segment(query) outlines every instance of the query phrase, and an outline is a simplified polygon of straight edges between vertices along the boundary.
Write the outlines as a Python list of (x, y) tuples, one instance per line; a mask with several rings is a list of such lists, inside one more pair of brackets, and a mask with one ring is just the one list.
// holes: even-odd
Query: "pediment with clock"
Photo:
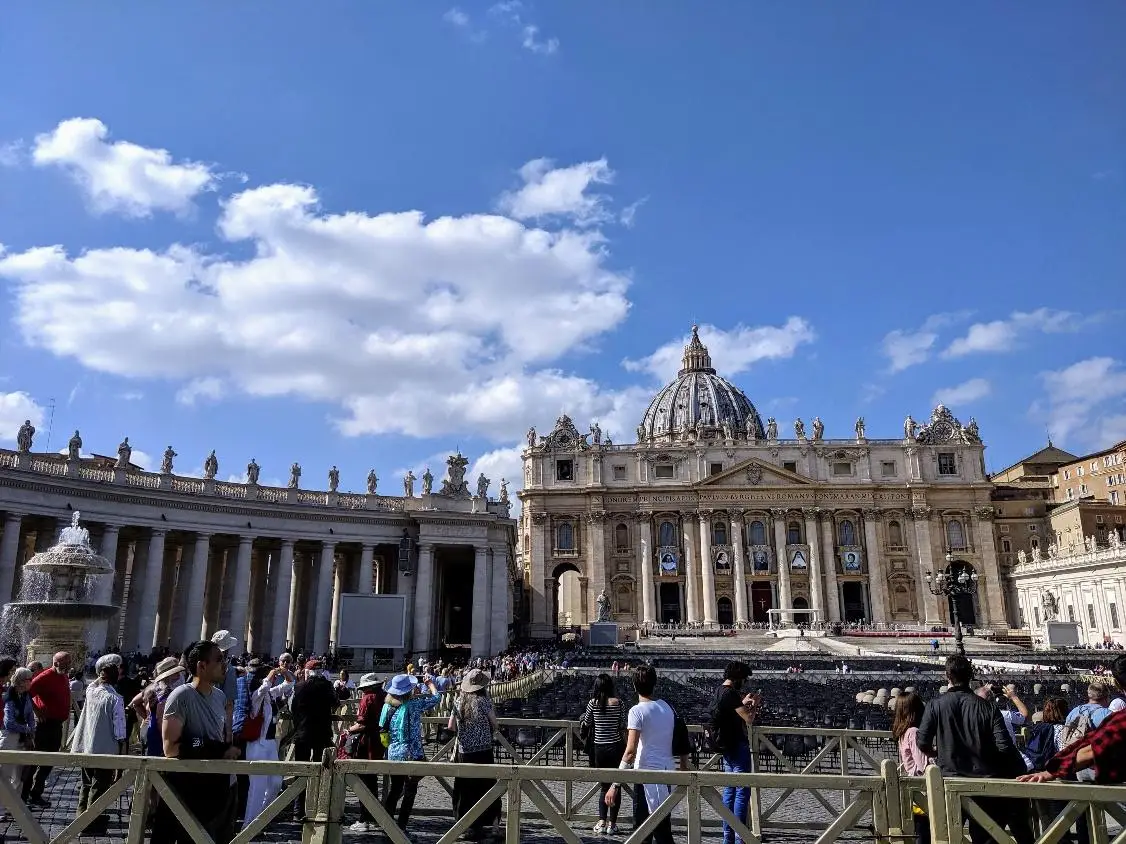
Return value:
[(759, 460), (755, 458), (750, 458), (701, 481), (697, 487), (748, 488), (778, 486), (805, 486), (814, 484), (813, 480), (803, 475)]

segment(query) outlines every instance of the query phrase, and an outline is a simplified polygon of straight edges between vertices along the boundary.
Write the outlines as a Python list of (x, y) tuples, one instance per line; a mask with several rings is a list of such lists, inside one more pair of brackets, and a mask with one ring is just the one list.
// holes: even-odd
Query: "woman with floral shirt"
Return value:
[[(422, 737), (422, 714), (437, 707), (442, 699), (433, 682), (428, 677), (426, 685), (429, 694), (420, 694), (418, 677), (400, 673), (384, 685), (387, 696), (380, 717), (380, 730), (388, 732), (390, 737), (386, 758), (391, 761), (425, 761)], [(418, 776), (392, 775), (383, 803), (386, 812), (397, 817), (398, 826), (404, 831), (414, 805), (419, 780)]]

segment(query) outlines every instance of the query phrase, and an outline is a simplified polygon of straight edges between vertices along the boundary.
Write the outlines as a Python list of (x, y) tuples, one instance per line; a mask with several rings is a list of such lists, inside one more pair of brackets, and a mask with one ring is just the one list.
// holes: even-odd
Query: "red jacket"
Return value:
[(53, 668), (47, 668), (32, 679), (29, 690), (32, 697), (33, 705), (44, 721), (65, 721), (69, 719), (71, 706), (70, 683), (68, 675), (56, 672)]

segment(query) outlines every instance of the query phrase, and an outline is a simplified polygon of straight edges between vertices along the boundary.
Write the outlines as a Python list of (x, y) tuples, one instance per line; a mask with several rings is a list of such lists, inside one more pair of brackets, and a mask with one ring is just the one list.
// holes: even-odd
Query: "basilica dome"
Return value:
[(685, 348), (682, 366), (676, 378), (656, 394), (650, 404), (638, 429), (639, 442), (679, 440), (702, 436), (728, 436), (740, 439), (765, 439), (766, 434), (759, 414), (744, 393), (730, 382), (715, 373), (708, 350), (698, 337), (698, 326), (693, 326), (691, 340)]

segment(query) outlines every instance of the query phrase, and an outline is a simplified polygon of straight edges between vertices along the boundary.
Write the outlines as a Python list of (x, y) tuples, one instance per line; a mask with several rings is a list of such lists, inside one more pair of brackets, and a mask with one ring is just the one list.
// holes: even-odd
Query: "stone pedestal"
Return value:
[(612, 622), (594, 622), (589, 625), (588, 640), (588, 646), (593, 647), (616, 647), (619, 643), (619, 624)]

